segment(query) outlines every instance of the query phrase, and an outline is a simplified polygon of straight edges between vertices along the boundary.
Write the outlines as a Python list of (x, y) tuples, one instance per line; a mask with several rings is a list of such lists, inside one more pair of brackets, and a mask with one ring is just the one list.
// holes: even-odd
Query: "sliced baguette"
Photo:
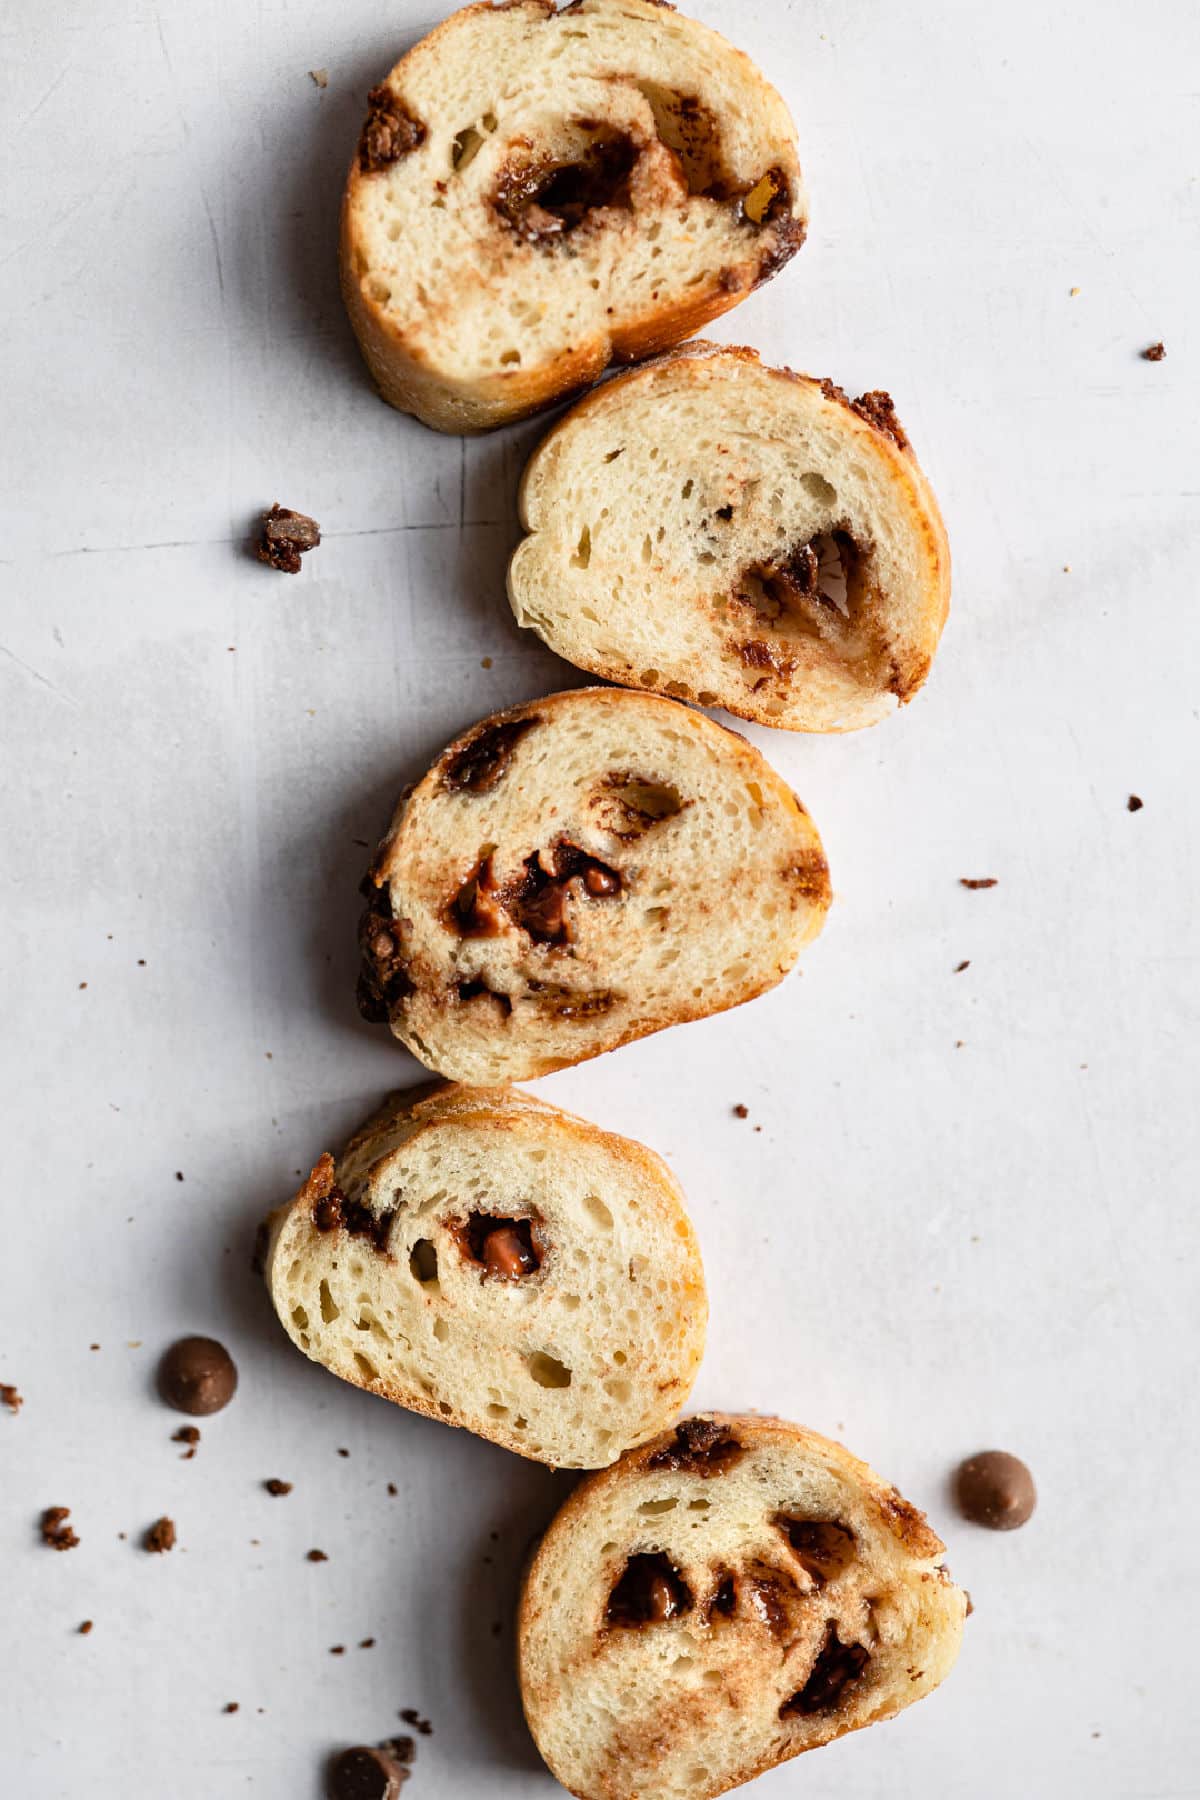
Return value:
[(442, 431), (482, 430), (535, 410), (594, 379), (612, 360), (631, 361), (678, 342), (735, 304), (787, 262), (804, 240), (806, 210), (792, 121), (782, 100), (747, 57), (713, 31), (655, 0), (583, 0), (557, 13), (552, 0), (517, 0), (505, 6), (472, 5), (454, 13), (404, 57), (375, 91), (344, 195), (341, 247), (342, 286), (353, 327), (384, 399)]
[(536, 1077), (676, 1023), (706, 1016), (750, 999), (778, 982), (822, 924), (830, 899), (829, 873), (816, 830), (802, 806), (756, 750), (736, 734), (672, 700), (615, 689), (583, 689), (539, 699), (487, 718), (450, 746), (402, 803), (366, 880), (359, 1001), (366, 1017), (383, 1022), (431, 1069), (455, 1079), (480, 1083)]
[(874, 723), (913, 697), (926, 678), (948, 612), (950, 553), (936, 501), (886, 393), (874, 392), (853, 401), (831, 383), (764, 366), (753, 350), (695, 344), (605, 384), (565, 414), (534, 452), (521, 485), (521, 516), (528, 534), (511, 559), (508, 590), (515, 615), (572, 664), (622, 684), (669, 691), (765, 724), (806, 731), (849, 730)]
[(708, 1307), (699, 1248), (677, 1184), (660, 1158), (646, 1148), (516, 1091), (439, 1086), (413, 1100), (400, 1096), (359, 1131), (338, 1158), (324, 1155), (294, 1199), (271, 1216), (264, 1269), (272, 1300), (287, 1334), (304, 1353), (340, 1377), (409, 1409), (469, 1430), (528, 1458), (568, 1468), (597, 1468), (662, 1429), (685, 1401), (701, 1359)]
[(939, 1685), (957, 1657), (967, 1600), (940, 1563), (944, 1548), (920, 1513), (837, 1443), (774, 1418), (713, 1415), (690, 1420), (580, 1485), (553, 1520), (526, 1573), (518, 1620), (519, 1670), (526, 1715), (538, 1748), (560, 1783), (582, 1800), (708, 1800), (807, 1750), (895, 1714)]

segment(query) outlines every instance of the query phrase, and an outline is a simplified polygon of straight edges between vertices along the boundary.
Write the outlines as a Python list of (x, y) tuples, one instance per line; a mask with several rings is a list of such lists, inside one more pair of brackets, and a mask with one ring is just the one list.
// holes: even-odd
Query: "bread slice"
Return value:
[(535, 451), (523, 478), (520, 513), (528, 533), (511, 560), (508, 591), (516, 617), (576, 666), (621, 683), (681, 695), (766, 724), (807, 731), (848, 730), (873, 723), (913, 697), (926, 678), (947, 613), (950, 571), (948, 544), (937, 505), (887, 394), (873, 391), (852, 402), (833, 383), (764, 366), (753, 350), (696, 344), (602, 386), (565, 414)]
[(941, 1564), (943, 1546), (918, 1511), (838, 1444), (775, 1418), (711, 1415), (690, 1420), (580, 1485), (553, 1520), (526, 1574), (518, 1619), (519, 1676), (528, 1723), (542, 1755), (561, 1783), (584, 1800), (708, 1800), (807, 1750), (893, 1715), (937, 1686), (957, 1658), (967, 1601)]
[(297, 1347), (341, 1378), (410, 1409), (470, 1430), (527, 1458), (574, 1469), (601, 1467), (663, 1428), (687, 1398), (702, 1354), (708, 1308), (699, 1249), (678, 1185), (660, 1158), (644, 1147), (511, 1089), (467, 1089), (439, 1084), (412, 1097), (399, 1096), (357, 1133), (340, 1157), (323, 1156), (295, 1198), (271, 1217), (264, 1272), (279, 1319)]
[(365, 1017), (383, 1022), (430, 1068), (454, 1079), (480, 1083), (536, 1077), (663, 1028), (738, 1005), (777, 983), (821, 925), (830, 901), (829, 873), (816, 831), (802, 806), (759, 754), (740, 737), (674, 700), (613, 689), (583, 689), (538, 699), (487, 718), (451, 745), (401, 804), (363, 887), (369, 902), (359, 930), (363, 956), (358, 998)]
[(713, 31), (657, 0), (580, 0), (558, 12), (551, 0), (465, 6), (414, 47), (370, 95), (368, 116), (345, 191), (341, 244), (342, 285), (351, 321), (384, 399), (443, 431), (474, 432), (520, 417), (595, 379), (610, 362), (635, 360), (680, 341), (731, 307), (784, 265), (804, 241), (806, 210), (793, 125), (784, 103), (746, 56)]

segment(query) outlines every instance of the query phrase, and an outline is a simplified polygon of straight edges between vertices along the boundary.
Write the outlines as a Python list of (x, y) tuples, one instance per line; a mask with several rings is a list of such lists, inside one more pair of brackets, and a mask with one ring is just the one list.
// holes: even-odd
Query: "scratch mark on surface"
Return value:
[(201, 196), (215, 259), (222, 310), (224, 310), (225, 294), (222, 259), (217, 230), (212, 212), (206, 192), (201, 188)]
[(465, 522), (466, 453), (466, 438), (460, 438), (459, 500), (458, 517), (458, 527), (461, 532)]
[(14, 136), (25, 128), (38, 114), (57, 90), (73, 66), (69, 60), (50, 83), (28, 113), (17, 123)]
[(0, 653), (28, 676), (31, 680), (49, 691), (65, 703), (77, 709), (80, 704), (72, 695), (61, 689), (4, 645), (0, 643)]

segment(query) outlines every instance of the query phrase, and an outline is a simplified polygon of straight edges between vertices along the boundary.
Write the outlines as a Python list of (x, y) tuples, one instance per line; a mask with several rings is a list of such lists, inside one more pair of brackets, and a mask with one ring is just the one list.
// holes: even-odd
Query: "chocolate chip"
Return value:
[(313, 519), (275, 503), (262, 517), (262, 531), (256, 550), (257, 559), (282, 572), (295, 573), (301, 569), (301, 556), (321, 543), (320, 528)]
[(56, 1550), (68, 1550), (77, 1546), (80, 1540), (73, 1528), (66, 1522), (70, 1515), (70, 1509), (66, 1507), (51, 1507), (44, 1510), (40, 1522), (40, 1530), (43, 1543)]
[(173, 1550), (176, 1543), (176, 1526), (170, 1518), (163, 1516), (156, 1521), (144, 1532), (143, 1547), (148, 1552), (160, 1554)]
[(528, 1221), (521, 1221), (527, 1228), (523, 1235), (518, 1225), (503, 1225), (489, 1233), (484, 1240), (482, 1248), (482, 1260), (488, 1274), (499, 1279), (517, 1279), (539, 1268), (539, 1260), (529, 1241)]
[(994, 1530), (1012, 1530), (1022, 1526), (1033, 1516), (1037, 1501), (1035, 1484), (1028, 1466), (1007, 1452), (992, 1450), (973, 1455), (960, 1465), (955, 1478), (956, 1494), (961, 1511), (968, 1520)]
[(269, 1478), (263, 1482), (263, 1486), (270, 1495), (278, 1497), (289, 1494), (293, 1489), (293, 1484), (278, 1478)]
[(692, 1598), (680, 1572), (663, 1553), (631, 1555), (609, 1599), (606, 1616), (609, 1624), (622, 1627), (633, 1627), (664, 1622), (689, 1611)]
[(1161, 340), (1145, 348), (1141, 354), (1143, 359), (1153, 362), (1158, 362), (1164, 359), (1166, 354), (1165, 347)]
[(328, 1790), (331, 1800), (395, 1800), (409, 1772), (386, 1749), (358, 1746), (341, 1752), (330, 1765)]
[(780, 1717), (805, 1716), (834, 1709), (840, 1701), (845, 1688), (860, 1676), (869, 1659), (869, 1652), (860, 1645), (842, 1645), (832, 1621), (828, 1624), (825, 1638), (804, 1687), (783, 1704), (780, 1710)]
[(175, 1410), (195, 1416), (206, 1416), (222, 1410), (232, 1399), (237, 1387), (237, 1370), (230, 1355), (220, 1343), (208, 1337), (194, 1336), (180, 1339), (166, 1351), (159, 1365), (158, 1376), (159, 1391), (164, 1401)]

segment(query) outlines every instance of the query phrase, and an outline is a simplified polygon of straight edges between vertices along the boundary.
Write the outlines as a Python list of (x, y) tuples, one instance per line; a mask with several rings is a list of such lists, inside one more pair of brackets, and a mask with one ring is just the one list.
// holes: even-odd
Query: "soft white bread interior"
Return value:
[(544, 1759), (564, 1786), (583, 1800), (707, 1800), (808, 1749), (895, 1714), (939, 1685), (957, 1657), (967, 1602), (940, 1562), (944, 1548), (921, 1514), (838, 1444), (775, 1418), (716, 1415), (690, 1420), (580, 1485), (553, 1520), (526, 1574), (518, 1621), (520, 1680), (528, 1723)]
[(404, 57), (375, 91), (345, 192), (341, 252), (342, 285), (353, 326), (385, 400), (446, 431), (478, 430), (523, 415), (594, 379), (613, 360), (633, 360), (678, 342), (732, 306), (789, 260), (803, 241), (806, 215), (794, 127), (784, 103), (749, 60), (716, 33), (655, 0), (582, 0), (557, 12), (552, 0), (517, 0), (505, 6), (473, 5), (456, 12)]
[(621, 683), (670, 693), (765, 723), (808, 732), (844, 730), (872, 724), (914, 696), (928, 673), (948, 609), (951, 560), (939, 509), (887, 394), (877, 390), (853, 401), (831, 383), (764, 366), (753, 350), (696, 344), (609, 382), (582, 401), (552, 428), (527, 465), (520, 500), (527, 535), (511, 559), (508, 590), (516, 617), (576, 666)]
[(414, 1101), (400, 1096), (356, 1134), (340, 1157), (323, 1156), (296, 1197), (271, 1217), (264, 1272), (279, 1319), (299, 1349), (343, 1379), (422, 1414), (468, 1429), (530, 1459), (569, 1468), (599, 1468), (663, 1428), (687, 1398), (702, 1354), (708, 1308), (699, 1249), (678, 1185), (654, 1152), (517, 1091), (440, 1087)]
[(456, 1080), (480, 1082), (532, 1078), (668, 1026), (736, 1006), (778, 982), (822, 924), (831, 897), (828, 870), (816, 830), (800, 803), (757, 751), (736, 734), (673, 700), (615, 689), (584, 689), (548, 696), (487, 718), (449, 747), (401, 805), (363, 885), (369, 903), (361, 923), (360, 1006), (366, 1017), (383, 1022), (429, 1067)]

